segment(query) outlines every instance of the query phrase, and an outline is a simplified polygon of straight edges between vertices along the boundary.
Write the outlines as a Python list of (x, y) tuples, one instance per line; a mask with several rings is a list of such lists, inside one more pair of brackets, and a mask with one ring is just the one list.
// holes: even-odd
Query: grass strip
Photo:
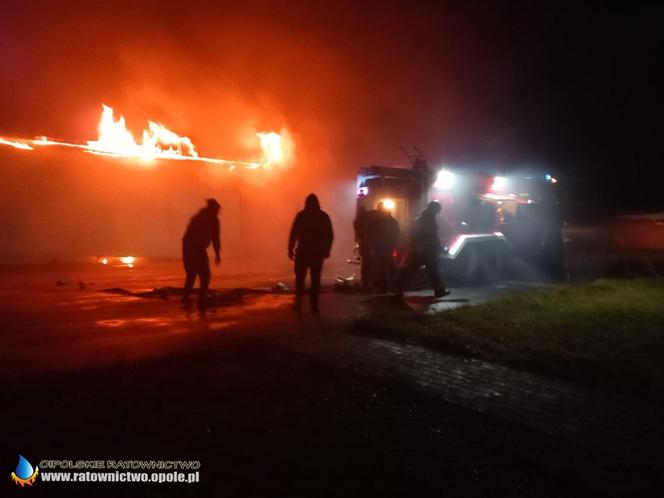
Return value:
[(468, 306), (431, 316), (422, 316), (399, 307), (375, 310), (355, 322), (356, 330), (374, 335), (416, 342), (432, 348), (455, 352), (568, 378), (573, 378), (604, 387), (664, 398), (664, 283), (658, 280), (637, 279), (633, 280), (598, 280), (590, 284), (575, 286), (565, 286), (505, 297), (481, 305)]

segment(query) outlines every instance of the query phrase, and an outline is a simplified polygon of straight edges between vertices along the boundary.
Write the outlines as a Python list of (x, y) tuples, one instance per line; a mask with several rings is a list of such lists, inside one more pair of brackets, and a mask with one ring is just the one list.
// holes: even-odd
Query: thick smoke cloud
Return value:
[[(263, 253), (265, 265), (283, 260), (287, 226), (308, 192), (316, 192), (334, 220), (338, 237), (333, 256), (340, 260), (350, 252), (355, 172), (367, 164), (407, 164), (399, 146), (418, 145), (435, 165), (443, 161), (491, 165), (562, 165), (571, 174), (611, 170), (616, 185), (624, 185), (617, 171), (637, 171), (621, 159), (636, 161), (653, 148), (653, 129), (643, 126), (643, 147), (620, 146), (624, 128), (636, 137), (636, 118), (645, 109), (656, 117), (646, 90), (630, 90), (629, 106), (621, 104), (628, 79), (616, 79), (623, 60), (629, 61), (633, 74), (658, 86), (647, 68), (662, 40), (656, 21), (645, 26), (637, 20), (662, 18), (645, 11), (598, 18), (598, 12), (576, 12), (576, 21), (563, 12), (529, 7), (527, 2), (451, 4), (424, 7), (405, 2), (140, 2), (4, 1), (0, 29), (0, 136), (48, 136), (80, 142), (95, 138), (101, 103), (109, 104), (126, 117), (129, 129), (139, 132), (150, 118), (193, 140), (202, 155), (251, 160), (259, 154), (255, 131), (288, 128), (297, 146), (294, 162), (284, 170), (224, 174), (196, 164), (166, 164), (143, 171), (102, 158), (58, 152), (31, 154), (0, 149), (2, 231), (10, 235), (2, 254), (34, 253), (85, 256), (111, 248), (124, 252), (127, 245), (147, 254), (176, 255), (183, 224), (207, 195), (217, 195), (224, 205), (225, 242), (229, 252), (248, 255)], [(611, 33), (619, 20), (624, 29), (639, 25), (638, 35), (621, 47), (621, 59), (596, 57), (600, 49), (615, 54), (616, 46), (602, 47), (588, 28)], [(43, 236), (57, 224), (57, 240)], [(620, 109), (620, 119), (610, 113)]]
[(261, 262), (283, 261), (288, 225), (308, 192), (317, 192), (336, 225), (335, 257), (347, 257), (352, 247), (351, 221), (354, 208), (354, 176), (359, 165), (403, 162), (399, 145), (432, 137), (424, 131), (441, 118), (441, 106), (453, 117), (453, 104), (429, 77), (434, 72), (407, 48), (434, 35), (404, 30), (397, 13), (383, 10), (380, 17), (370, 18), (379, 3), (340, 14), (337, 7), (252, 4), (216, 6), (192, 3), (177, 8), (159, 3), (97, 4), (56, 2), (30, 10), (20, 4), (9, 5), (2, 32), (2, 66), (12, 68), (2, 75), (1, 134), (19, 136), (39, 134), (79, 141), (95, 138), (101, 102), (112, 106), (126, 117), (129, 129), (139, 132), (150, 118), (192, 139), (202, 155), (242, 159), (259, 157), (255, 131), (287, 128), (296, 140), (296, 153), (290, 166), (269, 171), (223, 173), (205, 165), (160, 163), (157, 167), (143, 167), (80, 153), (48, 150), (34, 154), (0, 150), (0, 165), (8, 194), (3, 196), (2, 209), (7, 239), (3, 252), (6, 258), (22, 254), (74, 257), (116, 252), (152, 255), (176, 255), (183, 226), (205, 197), (215, 195), (223, 203), (224, 243), (230, 256), (263, 254)]
[(508, 51), (516, 35), (505, 37), (507, 15), (498, 9), (418, 8), (387, 2), (340, 3), (318, 2), (241, 2), (207, 3), (194, 1), (177, 7), (166, 2), (41, 2), (39, 10), (11, 2), (4, 10), (2, 38), (3, 75), (2, 133), (29, 133), (44, 129), (56, 135), (87, 136), (97, 119), (98, 105), (103, 101), (124, 112), (131, 125), (143, 125), (146, 115), (190, 134), (205, 149), (233, 154), (248, 126), (278, 127), (285, 122), (303, 137), (313, 151), (327, 144), (344, 159), (401, 163), (399, 145), (418, 144), (435, 158), (453, 156), (487, 147), (507, 153), (515, 138), (510, 121), (521, 90), (514, 72), (519, 56)]

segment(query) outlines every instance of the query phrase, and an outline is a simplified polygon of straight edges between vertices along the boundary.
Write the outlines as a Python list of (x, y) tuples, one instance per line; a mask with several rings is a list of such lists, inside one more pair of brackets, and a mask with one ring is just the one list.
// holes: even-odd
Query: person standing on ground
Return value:
[(403, 289), (408, 280), (414, 275), (421, 266), (425, 266), (436, 297), (442, 297), (449, 294), (449, 290), (445, 286), (440, 276), (438, 267), (441, 248), (436, 217), (442, 210), (438, 202), (432, 200), (426, 207), (418, 218), (414, 220), (411, 230), (410, 239), (410, 246), (405, 268), (403, 270), (398, 281), (398, 294), (403, 296)]
[(398, 221), (392, 216), (390, 211), (386, 208), (384, 203), (380, 201), (373, 217), (369, 220), (366, 231), (375, 282), (380, 293), (384, 293), (392, 290), (394, 275), (394, 253), (398, 244), (400, 233)]
[(367, 228), (368, 222), (373, 214), (361, 205), (357, 209), (357, 213), (353, 225), (355, 236), (355, 240), (360, 258), (361, 268), (361, 287), (365, 290), (371, 286), (372, 282), (372, 275), (369, 245), (367, 238)]
[(190, 295), (198, 275), (200, 282), (199, 296), (197, 302), (199, 310), (204, 310), (207, 303), (207, 296), (211, 275), (207, 251), (207, 247), (212, 244), (215, 254), (215, 264), (219, 265), (221, 260), (220, 255), (220, 225), (218, 215), (222, 206), (213, 198), (206, 200), (206, 206), (195, 215), (190, 220), (182, 240), (184, 269), (186, 273), (182, 303), (188, 306), (191, 302)]
[(324, 259), (329, 257), (333, 238), (333, 231), (331, 221), (327, 213), (321, 210), (319, 201), (316, 195), (312, 193), (306, 198), (304, 210), (298, 212), (291, 227), (288, 245), (288, 257), (295, 262), (296, 289), (295, 310), (299, 312), (301, 308), (307, 271), (310, 271), (311, 284), (310, 295), (310, 302), (312, 313), (319, 314), (319, 297), (321, 285), (321, 273)]

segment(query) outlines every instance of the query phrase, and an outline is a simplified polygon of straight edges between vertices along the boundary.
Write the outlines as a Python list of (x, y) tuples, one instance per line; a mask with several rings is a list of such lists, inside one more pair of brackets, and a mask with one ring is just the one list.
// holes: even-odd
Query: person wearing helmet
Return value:
[(191, 302), (190, 295), (197, 276), (200, 281), (199, 297), (197, 303), (200, 310), (204, 310), (206, 306), (208, 289), (211, 276), (207, 251), (207, 247), (212, 244), (215, 254), (215, 264), (219, 265), (221, 260), (220, 255), (220, 225), (218, 215), (222, 206), (214, 199), (206, 199), (206, 206), (191, 218), (182, 240), (184, 269), (186, 273), (182, 303), (188, 306)]
[(304, 210), (298, 212), (293, 222), (289, 237), (288, 248), (288, 257), (295, 262), (296, 288), (295, 307), (296, 311), (300, 312), (307, 272), (310, 271), (311, 284), (310, 295), (310, 302), (312, 313), (319, 314), (319, 296), (321, 285), (321, 273), (324, 259), (329, 257), (333, 238), (332, 225), (328, 214), (321, 210), (317, 196), (312, 193), (306, 198)]
[(441, 248), (436, 217), (442, 210), (441, 205), (436, 201), (432, 201), (426, 207), (418, 218), (414, 220), (411, 230), (409, 251), (405, 266), (398, 280), (397, 293), (403, 296), (403, 289), (407, 282), (417, 271), (424, 264), (436, 297), (442, 297), (449, 294), (449, 290), (445, 286), (440, 276), (438, 267)]

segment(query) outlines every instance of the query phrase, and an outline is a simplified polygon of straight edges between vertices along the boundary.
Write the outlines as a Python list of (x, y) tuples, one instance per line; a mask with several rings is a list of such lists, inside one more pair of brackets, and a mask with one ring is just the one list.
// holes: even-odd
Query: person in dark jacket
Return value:
[(182, 303), (188, 305), (191, 301), (190, 295), (198, 275), (200, 282), (199, 298), (197, 302), (199, 309), (203, 310), (206, 306), (206, 300), (211, 276), (207, 251), (207, 247), (212, 244), (215, 254), (215, 264), (219, 264), (221, 260), (220, 255), (220, 225), (218, 217), (221, 206), (215, 199), (206, 199), (206, 206), (191, 218), (182, 240), (184, 269), (186, 273)]
[(290, 232), (288, 246), (288, 257), (295, 262), (296, 290), (295, 307), (296, 311), (300, 310), (305, 287), (306, 271), (310, 271), (311, 284), (310, 295), (310, 303), (313, 314), (319, 313), (319, 296), (321, 285), (321, 277), (323, 262), (325, 258), (329, 257), (333, 238), (333, 230), (329, 215), (320, 209), (319, 201), (315, 194), (310, 194), (305, 200), (305, 208), (296, 215)]
[(438, 232), (436, 217), (442, 209), (438, 202), (433, 201), (428, 204), (419, 217), (415, 219), (411, 228), (409, 253), (406, 261), (406, 265), (401, 274), (398, 283), (398, 294), (402, 296), (404, 286), (420, 267), (424, 265), (436, 297), (442, 297), (450, 293), (441, 280), (438, 267), (441, 248)]
[(369, 211), (363, 206), (358, 206), (357, 213), (353, 225), (355, 236), (355, 240), (360, 258), (361, 268), (361, 287), (366, 290), (371, 286), (373, 278), (372, 275), (371, 262), (368, 237), (367, 236), (367, 228), (368, 222), (373, 215), (373, 211)]
[(379, 292), (386, 292), (391, 289), (393, 284), (394, 268), (394, 253), (398, 244), (400, 233), (399, 223), (381, 201), (378, 205), (374, 215), (369, 219), (366, 230), (366, 236), (370, 254), (375, 282), (378, 287)]

